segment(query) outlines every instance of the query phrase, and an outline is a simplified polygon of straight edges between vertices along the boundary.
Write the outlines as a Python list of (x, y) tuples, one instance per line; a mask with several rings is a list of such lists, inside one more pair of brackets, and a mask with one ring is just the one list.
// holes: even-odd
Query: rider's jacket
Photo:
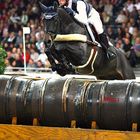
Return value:
[(71, 7), (74, 11), (78, 13), (77, 8), (77, 1), (83, 1), (85, 3), (86, 7), (86, 11), (88, 16), (92, 8), (92, 5), (83, 0), (72, 0), (72, 7)]

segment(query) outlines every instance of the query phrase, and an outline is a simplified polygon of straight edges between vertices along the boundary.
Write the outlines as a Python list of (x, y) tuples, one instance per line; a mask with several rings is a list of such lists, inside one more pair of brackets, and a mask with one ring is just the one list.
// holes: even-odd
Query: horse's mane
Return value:
[[(79, 26), (83, 28), (85, 27), (84, 24), (83, 24), (78, 21), (72, 16), (71, 16), (66, 12), (64, 8), (60, 7), (58, 7), (57, 10), (57, 12), (59, 16), (63, 21), (64, 23), (68, 25), (69, 24), (73, 22)], [(66, 20), (63, 20), (64, 19)]]

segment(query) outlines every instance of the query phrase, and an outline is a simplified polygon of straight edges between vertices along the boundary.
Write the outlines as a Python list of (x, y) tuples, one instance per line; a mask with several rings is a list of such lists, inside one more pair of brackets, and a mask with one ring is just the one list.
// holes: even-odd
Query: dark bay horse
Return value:
[[(97, 46), (96, 44), (92, 42), (84, 25), (78, 22), (66, 12), (64, 8), (57, 7), (46, 7), (45, 5), (41, 4), (41, 8), (43, 12), (43, 18), (44, 26), (46, 33), (50, 35), (50, 39), (51, 41), (49, 49), (50, 50), (46, 52), (49, 57), (49, 61), (51, 62), (53, 68), (57, 68), (55, 70), (61, 75), (72, 73), (85, 74), (90, 75), (94, 75), (99, 79), (104, 79), (108, 80), (115, 79), (135, 79), (135, 76), (133, 70), (130, 65), (123, 52), (120, 50), (112, 46), (108, 49), (112, 49), (114, 50), (116, 54), (116, 58), (112, 60), (108, 59), (105, 52), (102, 47)], [(63, 65), (59, 65), (60, 62)], [(56, 64), (56, 59), (57, 61), (58, 64)], [(57, 65), (59, 67), (55, 67)], [(69, 68), (69, 71), (65, 71), (68, 70)]]

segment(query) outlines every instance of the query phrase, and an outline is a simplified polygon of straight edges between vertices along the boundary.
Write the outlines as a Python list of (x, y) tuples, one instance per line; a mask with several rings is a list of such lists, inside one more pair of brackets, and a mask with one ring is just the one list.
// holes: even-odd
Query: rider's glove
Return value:
[(65, 8), (66, 11), (69, 15), (74, 16), (75, 16), (75, 11), (74, 11), (70, 8), (66, 7), (68, 8)]

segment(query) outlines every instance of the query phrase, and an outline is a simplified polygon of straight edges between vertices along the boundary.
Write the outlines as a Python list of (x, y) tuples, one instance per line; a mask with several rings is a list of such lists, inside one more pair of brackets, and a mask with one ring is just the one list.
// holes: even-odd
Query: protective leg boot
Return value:
[(108, 60), (109, 59), (114, 59), (116, 56), (116, 54), (109, 49), (108, 50), (109, 46), (109, 45), (107, 37), (105, 33), (101, 33), (103, 34), (99, 34), (99, 37), (101, 45), (102, 46), (104, 51), (106, 52)]

